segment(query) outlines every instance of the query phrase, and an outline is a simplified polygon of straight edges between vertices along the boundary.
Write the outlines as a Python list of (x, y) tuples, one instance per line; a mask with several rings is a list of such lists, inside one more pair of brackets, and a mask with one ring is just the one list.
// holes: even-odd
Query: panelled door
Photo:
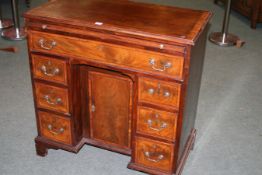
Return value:
[(90, 135), (91, 139), (95, 140), (104, 144), (109, 145), (113, 148), (120, 149), (130, 149), (131, 135), (132, 98), (133, 88), (133, 82), (129, 77), (121, 75), (116, 73), (99, 71), (92, 71), (94, 70), (88, 72), (88, 89), (89, 103)]

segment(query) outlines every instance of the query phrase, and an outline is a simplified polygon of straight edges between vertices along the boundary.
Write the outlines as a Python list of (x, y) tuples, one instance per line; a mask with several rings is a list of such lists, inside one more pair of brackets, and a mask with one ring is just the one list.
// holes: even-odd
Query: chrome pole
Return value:
[(23, 28), (20, 27), (19, 16), (18, 6), (16, 5), (18, 5), (18, 1), (16, 0), (11, 0), (12, 4), (12, 12), (14, 24), (14, 27), (8, 29), (3, 31), (1, 35), (4, 39), (13, 40), (22, 40), (26, 38), (26, 33)]
[(231, 4), (231, 0), (228, 0), (228, 1), (225, 12), (223, 23), (222, 33), (227, 33), (228, 31), (229, 24), (230, 14)]
[(14, 25), (13, 24), (13, 23), (11, 19), (3, 19), (2, 14), (2, 9), (0, 4), (0, 30), (8, 28)]
[(235, 35), (228, 33), (230, 17), (231, 4), (231, 0), (227, 0), (227, 2), (224, 17), (223, 23), (222, 32), (214, 32), (210, 34), (209, 39), (211, 42), (220, 46), (231, 46), (236, 45), (238, 40), (239, 40), (239, 37)]

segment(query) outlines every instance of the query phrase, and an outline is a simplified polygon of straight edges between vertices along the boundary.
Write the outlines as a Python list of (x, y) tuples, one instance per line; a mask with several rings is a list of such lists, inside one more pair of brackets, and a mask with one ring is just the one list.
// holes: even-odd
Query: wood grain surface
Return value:
[(66, 70), (67, 70), (66, 66), (66, 62), (62, 60), (54, 59), (54, 58), (37, 55), (32, 55), (33, 72), (34, 78), (50, 81), (57, 83), (61, 83), (62, 84), (67, 85), (67, 74)]
[(35, 140), (37, 154), (41, 156), (47, 155), (47, 149), (62, 149), (74, 152), (78, 152), (84, 144), (87, 144), (132, 156), (128, 168), (156, 175), (166, 175), (181, 174), (184, 164), (195, 139), (195, 132), (194, 127), (204, 54), (207, 31), (207, 25), (212, 14), (206, 11), (179, 8), (121, 0), (116, 1), (98, 0), (77, 0), (73, 2), (68, 0), (56, 0), (40, 6), (25, 13), (25, 24), (28, 34), (28, 43), (32, 83), (34, 97), (38, 134)]
[(41, 135), (52, 140), (67, 144), (71, 144), (72, 143), (71, 136), (71, 126), (70, 119), (62, 117), (61, 116), (50, 113), (39, 111), (38, 114), (39, 115), (40, 129)]
[(189, 44), (194, 44), (195, 41), (211, 16), (211, 12), (205, 11), (195, 10), (172, 7), (134, 2), (121, 0), (119, 1), (95, 0), (76, 0), (73, 4), (71, 0), (59, 0), (40, 6), (27, 12), (24, 16), (28, 19), (43, 20), (51, 22), (58, 22), (65, 25), (85, 28), (89, 27), (98, 30), (111, 31), (124, 35), (133, 35), (165, 40), (182, 41)]
[(41, 83), (35, 83), (35, 87), (36, 95), (37, 106), (40, 108), (43, 108), (51, 110), (58, 112), (63, 112), (61, 113), (68, 114), (69, 112), (69, 108), (68, 91), (67, 89), (56, 87)]
[(139, 106), (138, 108), (138, 112), (137, 117), (138, 115), (137, 126), (137, 132), (143, 134), (163, 139), (166, 139), (170, 141), (175, 141), (176, 131), (177, 127), (176, 129), (177, 114), (151, 108)]
[(173, 145), (162, 142), (156, 141), (141, 137), (136, 137), (136, 146), (135, 150), (136, 158), (135, 163), (144, 166), (162, 171), (168, 172), (172, 172), (173, 156)]
[[(37, 32), (31, 32), (32, 51), (37, 51), (59, 55), (77, 57), (81, 59), (93, 61), (98, 61), (103, 63), (125, 67), (132, 69), (143, 71), (147, 71), (153, 73), (171, 76), (172, 77), (181, 80), (183, 79), (183, 68), (184, 58), (181, 56), (162, 54), (155, 52), (148, 51), (137, 49), (116, 45), (109, 44), (90, 40), (85, 40), (78, 38), (63, 36), (64, 35), (49, 34)], [(42, 47), (39, 43), (40, 40), (44, 40), (46, 47), (50, 47), (50, 49), (46, 49)], [(170, 67), (163, 70), (165, 64), (170, 63)], [(53, 42), (57, 43), (54, 47), (49, 45)], [(155, 61), (154, 65), (150, 64), (151, 59)]]
[(128, 78), (120, 76), (107, 74), (99, 72), (90, 71), (88, 76), (89, 80), (89, 103), (91, 126), (90, 125), (92, 139), (99, 140), (107, 143), (116, 145), (120, 147), (125, 147), (130, 148), (131, 136), (131, 114), (130, 107), (132, 104), (132, 81)]
[(139, 92), (138, 97), (139, 101), (159, 105), (164, 105), (173, 107), (178, 109), (179, 107), (180, 93), (181, 85), (177, 83), (173, 83), (160, 80), (142, 77), (140, 78), (139, 79)]

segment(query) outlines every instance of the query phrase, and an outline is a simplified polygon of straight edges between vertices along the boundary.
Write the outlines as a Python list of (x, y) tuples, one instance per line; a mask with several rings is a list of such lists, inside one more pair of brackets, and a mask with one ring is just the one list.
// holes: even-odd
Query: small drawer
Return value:
[(174, 146), (175, 145), (152, 140), (140, 137), (136, 137), (135, 159), (135, 163), (138, 164), (155, 169), (162, 171), (168, 172), (172, 172), (172, 168), (174, 153)]
[(32, 31), (34, 32), (30, 32), (29, 36), (32, 47), (30, 48), (34, 51), (39, 51), (41, 52), (65, 56), (75, 56), (79, 58), (84, 60), (97, 62), (130, 69), (140, 72), (153, 74), (152, 73), (171, 77), (179, 80), (183, 80), (183, 71), (184, 59), (182, 56), (174, 55), (169, 55), (156, 52), (149, 51), (112, 44), (90, 40), (71, 37), (60, 35), (38, 32)]
[(56, 115), (45, 112), (43, 112), (39, 111), (38, 113), (40, 130), (41, 136), (55, 141), (67, 144), (71, 144), (72, 143), (71, 132), (71, 126), (70, 119)]
[(59, 83), (66, 85), (67, 83), (66, 63), (65, 61), (52, 58), (43, 56), (36, 55), (32, 55), (33, 74), (34, 78), (36, 78), (54, 82)]
[(159, 105), (166, 105), (171, 106), (177, 108), (179, 108), (181, 85), (176, 83), (172, 83), (164, 81), (154, 79), (144, 78), (140, 78), (139, 81), (139, 92), (138, 97), (139, 102), (144, 102)]
[(37, 107), (52, 110), (59, 112), (61, 112), (67, 114), (69, 113), (68, 93), (68, 90), (63, 88), (60, 88), (44, 84), (40, 83), (35, 83), (35, 89), (36, 95)]
[(138, 107), (138, 113), (137, 128), (137, 132), (142, 134), (149, 135), (156, 137), (173, 141), (175, 140), (176, 132), (177, 118), (177, 114), (154, 109), (146, 107), (140, 107), (142, 106)]

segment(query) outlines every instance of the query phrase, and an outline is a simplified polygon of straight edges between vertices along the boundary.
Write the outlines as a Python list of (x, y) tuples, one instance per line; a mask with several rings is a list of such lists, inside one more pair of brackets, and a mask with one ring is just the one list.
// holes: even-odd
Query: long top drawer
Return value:
[(51, 54), (60, 55), (68, 57), (69, 56), (76, 57), (90, 61), (96, 61), (94, 62), (104, 63), (116, 66), (120, 66), (129, 69), (162, 75), (179, 80), (183, 80), (183, 70), (184, 58), (181, 56), (170, 55), (158, 53), (150, 51), (146, 51), (141, 49), (136, 49), (118, 45), (89, 40), (73, 37), (69, 37), (61, 35), (53, 34), (49, 34), (41, 32), (36, 32), (34, 31), (30, 33), (29, 37), (32, 51), (36, 51), (43, 52)]

